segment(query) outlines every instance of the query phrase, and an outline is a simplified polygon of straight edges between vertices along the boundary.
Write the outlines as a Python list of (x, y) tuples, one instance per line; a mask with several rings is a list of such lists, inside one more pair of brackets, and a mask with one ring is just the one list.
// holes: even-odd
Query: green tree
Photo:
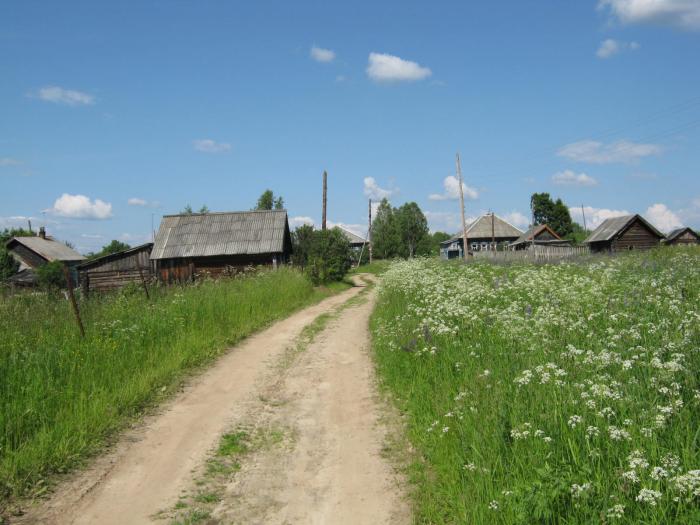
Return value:
[(66, 287), (66, 282), (64, 272), (64, 264), (60, 261), (51, 261), (36, 268), (37, 279), (41, 288), (54, 291)]
[(314, 241), (314, 229), (312, 225), (305, 224), (296, 228), (292, 235), (293, 253), (292, 257), (293, 263), (303, 269), (307, 266), (311, 250), (312, 245)]
[(274, 209), (277, 210), (283, 210), (284, 208), (284, 202), (283, 197), (279, 196), (279, 197), (275, 199), (274, 204)]
[(404, 204), (393, 212), (395, 216), (401, 243), (399, 254), (411, 258), (416, 255), (418, 247), (426, 240), (429, 235), (427, 220), (420, 208), (415, 202), (410, 202)]
[(443, 232), (437, 231), (425, 237), (418, 247), (417, 252), (418, 255), (428, 255), (435, 256), (439, 255), (441, 242), (448, 240), (451, 236), (450, 234)]
[(16, 228), (12, 229), (5, 229), (0, 232), (0, 281), (7, 279), (16, 273), (19, 268), (19, 264), (6, 249), (6, 243), (13, 237), (20, 237), (35, 236), (34, 232), (30, 230), (21, 228)]
[(258, 199), (255, 210), (274, 210), (272, 209), (280, 210), (284, 209), (284, 200), (282, 196), (278, 196), (276, 199), (272, 190), (266, 189), (261, 195)]
[(336, 227), (332, 229), (314, 231), (313, 240), (310, 247), (308, 261), (308, 272), (314, 284), (322, 284), (343, 279), (351, 265), (351, 248), (348, 239), (340, 229)]
[(190, 215), (193, 214), (193, 210), (190, 204), (186, 204), (185, 208), (179, 213), (184, 214)]
[(199, 209), (198, 213), (209, 213), (210, 210), (206, 204), (203, 204), (201, 208)]
[(385, 259), (400, 256), (401, 238), (396, 216), (393, 209), (385, 197), (380, 203), (372, 225), (372, 236), (373, 254), (376, 258)]
[(87, 259), (93, 259), (121, 251), (130, 249), (132, 247), (128, 244), (117, 240), (112, 240), (110, 243), (102, 247), (100, 251), (95, 253), (91, 253), (87, 255)]
[(568, 238), (573, 233), (573, 224), (568, 207), (563, 202), (559, 197), (555, 202), (548, 193), (534, 193), (531, 197), (531, 207), (533, 214), (535, 225), (546, 224), (550, 226), (554, 231), (562, 237)]

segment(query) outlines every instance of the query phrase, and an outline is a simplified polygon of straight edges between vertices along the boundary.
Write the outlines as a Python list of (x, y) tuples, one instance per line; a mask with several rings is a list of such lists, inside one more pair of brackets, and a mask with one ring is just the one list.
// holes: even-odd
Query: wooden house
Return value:
[[(467, 226), (467, 232), (469, 251), (490, 251), (503, 249), (523, 235), (522, 231), (495, 214), (489, 213), (481, 216)], [(440, 254), (443, 259), (463, 258), (463, 242), (462, 231), (440, 244)]]
[(592, 252), (615, 252), (631, 250), (643, 250), (652, 248), (660, 245), (661, 240), (666, 237), (640, 215), (636, 214), (605, 219), (583, 242), (589, 245)]
[(150, 256), (157, 277), (164, 282), (178, 282), (191, 280), (200, 275), (209, 275), (215, 277), (234, 274), (245, 267), (255, 265), (279, 265), (288, 261), (293, 250), (286, 210), (261, 210), (259, 211), (184, 214), (163, 216)]
[(154, 243), (148, 243), (132, 248), (100, 257), (83, 263), (78, 266), (79, 282), (84, 293), (108, 291), (120, 288), (125, 285), (133, 282), (141, 284), (142, 279), (149, 281), (153, 276), (150, 255)]
[(353, 250), (361, 250), (364, 245), (366, 244), (366, 240), (358, 235), (342, 227), (337, 226), (345, 236), (350, 244), (350, 245)]
[(32, 286), (36, 284), (36, 277), (35, 270), (39, 267), (50, 262), (59, 261), (68, 266), (76, 281), (75, 267), (85, 260), (83, 256), (65, 244), (54, 239), (46, 234), (44, 227), (40, 227), (38, 236), (30, 237), (12, 237), (6, 244), (6, 249), (20, 265), (18, 273), (9, 279), (8, 283), (20, 286)]
[(693, 245), (700, 244), (700, 235), (692, 229), (688, 227), (682, 227), (684, 228), (679, 228), (672, 231), (666, 236), (665, 244), (670, 246)]
[(571, 242), (562, 238), (550, 227), (546, 224), (531, 226), (525, 233), (509, 245), (509, 249), (517, 250), (526, 249), (530, 246), (536, 245), (551, 246), (571, 246)]

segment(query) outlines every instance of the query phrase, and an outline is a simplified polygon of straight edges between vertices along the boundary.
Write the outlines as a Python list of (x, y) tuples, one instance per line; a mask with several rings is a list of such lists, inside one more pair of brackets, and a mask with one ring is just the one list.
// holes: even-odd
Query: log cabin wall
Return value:
[[(146, 281), (151, 280), (154, 274), (150, 260), (151, 244), (136, 250), (129, 250), (86, 263), (79, 269), (80, 283), (86, 293), (112, 291), (133, 282), (141, 284), (141, 273)], [(139, 265), (142, 270), (139, 274)]]
[(611, 242), (611, 247), (612, 251), (641, 250), (647, 250), (659, 246), (661, 239), (637, 219), (632, 224)]

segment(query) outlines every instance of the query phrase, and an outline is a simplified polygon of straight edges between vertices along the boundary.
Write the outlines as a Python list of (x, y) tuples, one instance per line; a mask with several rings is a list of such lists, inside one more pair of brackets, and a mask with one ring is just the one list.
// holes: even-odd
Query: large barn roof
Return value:
[[(470, 238), (492, 238), (492, 232), (495, 239), (510, 238), (517, 238), (521, 236), (523, 232), (505, 220), (494, 214), (484, 214), (471, 223), (467, 228), (467, 236)], [(462, 233), (459, 233), (440, 244), (448, 244), (453, 242), (462, 238)]]
[(588, 243), (609, 241), (626, 229), (635, 219), (639, 219), (647, 228), (660, 238), (664, 238), (664, 235), (660, 232), (640, 215), (636, 214), (622, 216), (609, 218), (603, 221), (583, 242)]
[(289, 233), (286, 210), (262, 210), (258, 211), (169, 215), (163, 216), (151, 254), (151, 259), (159, 259), (229, 255), (243, 255), (279, 253), (284, 251), (285, 236)]
[(39, 255), (43, 258), (50, 262), (55, 260), (62, 261), (76, 261), (85, 260), (85, 257), (61, 242), (48, 238), (37, 237), (14, 237), (6, 243), (9, 250), (15, 243), (20, 244)]

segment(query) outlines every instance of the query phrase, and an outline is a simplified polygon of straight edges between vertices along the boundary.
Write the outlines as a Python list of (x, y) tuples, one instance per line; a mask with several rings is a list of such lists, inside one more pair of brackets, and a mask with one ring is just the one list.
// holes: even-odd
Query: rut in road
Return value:
[(255, 453), (236, 475), (210, 518), (210, 522), (231, 523), (383, 523), (407, 521), (407, 512), (394, 473), (380, 455), (385, 430), (378, 424), (382, 409), (374, 394), (373, 369), (369, 353), (368, 319), (373, 299), (345, 308), (312, 345), (294, 359), (281, 374), (279, 366), (306, 326), (319, 317), (359, 295), (359, 286), (303, 310), (253, 336), (230, 351), (155, 414), (124, 435), (110, 452), (97, 459), (89, 468), (61, 485), (50, 500), (30, 510), (16, 523), (85, 524), (162, 523), (181, 496), (189, 491), (223, 433), (263, 418), (274, 419), (293, 431), (295, 438), (292, 445)]

